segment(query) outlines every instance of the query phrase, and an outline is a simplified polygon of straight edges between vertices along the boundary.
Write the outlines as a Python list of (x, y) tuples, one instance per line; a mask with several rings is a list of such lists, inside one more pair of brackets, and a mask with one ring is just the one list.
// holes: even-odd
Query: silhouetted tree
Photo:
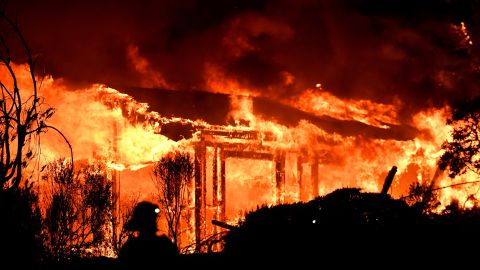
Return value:
[(438, 193), (433, 187), (432, 183), (423, 183), (415, 182), (409, 185), (409, 191), (408, 195), (403, 198), (405, 202), (406, 202), (412, 207), (425, 214), (432, 214), (436, 208), (440, 206), (440, 202), (438, 199)]
[[(0, 105), (0, 186), (1, 189), (17, 188), (20, 184), (23, 176), (22, 171), (38, 153), (35, 148), (38, 144), (40, 134), (50, 129), (55, 130), (61, 134), (70, 146), (63, 134), (56, 128), (48, 125), (47, 120), (54, 114), (54, 109), (46, 105), (38, 94), (38, 89), (33, 56), (25, 38), (18, 27), (17, 24), (7, 17), (3, 10), (0, 10), (0, 54), (1, 72), (7, 75), (5, 79), (0, 81), (1, 94)], [(29, 83), (24, 81), (20, 82), (16, 72), (14, 62), (20, 63), (26, 59), (26, 67), (29, 72)], [(14, 54), (11, 52), (13, 47), (17, 48), (19, 47), (23, 48), (24, 56), (16, 54), (17, 59), (12, 58)], [(29, 85), (25, 88), (20, 88), (24, 85)]]
[(114, 243), (108, 241), (113, 237), (112, 222), (113, 209), (117, 198), (112, 189), (112, 183), (106, 176), (106, 166), (101, 163), (95, 163), (86, 166), (82, 171), (83, 180), (81, 187), (81, 209), (82, 217), (85, 228), (88, 228), (87, 234), (87, 238), (91, 235), (89, 246), (95, 249), (97, 255), (105, 255)]
[[(34, 61), (31, 51), (25, 38), (16, 23), (7, 16), (2, 2), (0, 8), (0, 145), (0, 235), (0, 260), (7, 265), (14, 261), (17, 265), (28, 263), (38, 259), (38, 255), (41, 250), (39, 245), (41, 225), (40, 220), (40, 211), (38, 207), (38, 198), (31, 182), (27, 181), (35, 174), (25, 174), (24, 170), (39, 153), (40, 134), (50, 129), (57, 131), (65, 140), (71, 149), (70, 145), (63, 134), (56, 128), (48, 125), (47, 121), (54, 113), (53, 108), (49, 107), (38, 94), (39, 87), (37, 83)], [(28, 72), (29, 76), (25, 78), (18, 76), (17, 72), (19, 68), (25, 68)]]
[[(115, 197), (112, 190), (112, 184), (105, 176), (105, 166), (101, 164), (88, 165), (75, 174), (71, 172), (71, 165), (63, 159), (49, 163), (45, 179), (49, 180), (49, 185), (45, 193), (46, 198), (45, 203), (46, 209), (44, 223), (47, 240), (47, 247), (52, 260), (64, 260), (85, 255), (108, 255), (108, 249), (114, 249), (115, 244), (110, 241), (113, 234), (111, 230), (112, 212), (115, 201)], [(90, 254), (86, 251), (90, 249)]]
[(60, 260), (71, 257), (77, 251), (74, 247), (78, 240), (78, 224), (77, 220), (79, 212), (77, 205), (77, 193), (79, 182), (78, 175), (73, 174), (70, 164), (63, 159), (52, 162), (47, 165), (46, 173), (44, 179), (49, 181), (47, 188), (44, 193), (45, 197), (44, 205), (46, 209), (43, 223), (46, 237), (46, 246), (49, 258), (56, 260)]
[(453, 126), (452, 137), (452, 141), (448, 141), (443, 144), (442, 147), (445, 151), (440, 160), (439, 165), (441, 169), (449, 168), (449, 176), (453, 178), (454, 177), (465, 173), (469, 170), (479, 175), (480, 175), (480, 96), (473, 100), (457, 106), (452, 112), (451, 118), (449, 118), (447, 123)]
[(189, 187), (193, 176), (193, 162), (189, 154), (185, 152), (174, 152), (164, 157), (158, 162), (155, 164), (153, 172), (153, 180), (158, 192), (157, 196), (159, 202), (165, 210), (165, 217), (167, 222), (169, 234), (173, 239), (174, 243), (178, 246), (178, 242), (180, 234), (179, 228), (182, 215), (183, 213), (188, 220), (189, 215), (188, 211), (184, 211), (188, 206), (190, 199), (190, 191)]

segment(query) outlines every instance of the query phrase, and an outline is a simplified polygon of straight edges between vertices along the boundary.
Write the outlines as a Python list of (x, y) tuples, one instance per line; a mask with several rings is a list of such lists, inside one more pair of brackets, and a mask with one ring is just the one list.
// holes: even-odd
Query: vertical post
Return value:
[(311, 168), (312, 186), (312, 190), (314, 198), (318, 197), (319, 193), (318, 192), (319, 185), (318, 180), (319, 182), (318, 167), (318, 156), (316, 155), (315, 154), (312, 160)]
[(206, 188), (207, 184), (206, 173), (207, 168), (206, 163), (206, 152), (206, 146), (205, 142), (202, 142), (202, 149), (201, 170), (201, 189), (202, 187), (201, 196), (202, 196), (201, 203), (202, 218), (201, 220), (202, 222), (201, 227), (202, 233), (202, 237), (204, 237), (206, 232), (206, 208), (207, 202), (206, 198), (207, 192)]
[(285, 175), (285, 154), (284, 152), (280, 152), (275, 155), (275, 168), (276, 190), (276, 198), (277, 204), (283, 203), (284, 201), (284, 197)]
[(117, 235), (118, 213), (118, 208), (117, 210), (118, 204), (117, 204), (119, 197), (117, 191), (117, 171), (114, 169), (111, 170), (112, 194), (112, 200), (113, 200), (112, 204), (113, 206), (111, 219), (112, 229), (112, 242), (116, 245), (118, 241), (117, 239)]
[(205, 142), (201, 141), (195, 144), (195, 159), (194, 163), (195, 177), (195, 188), (194, 192), (195, 202), (195, 239), (197, 244), (199, 244), (204, 236), (203, 232), (204, 226), (204, 215), (205, 211), (204, 206), (205, 206), (203, 190), (205, 179), (204, 177), (205, 173)]
[(195, 185), (194, 193), (195, 203), (195, 240), (197, 245), (199, 244), (201, 240), (200, 231), (201, 225), (200, 221), (201, 217), (201, 210), (200, 212), (201, 204), (201, 182), (200, 161), (201, 157), (200, 156), (200, 151), (201, 151), (199, 146), (197, 142), (195, 145), (194, 171)]
[[(120, 205), (120, 178), (119, 174), (117, 170), (113, 169), (112, 172), (112, 186), (113, 196), (112, 198), (113, 202), (112, 217), (111, 221), (112, 225), (112, 240), (115, 245), (117, 244), (118, 240), (117, 241), (118, 236), (117, 231), (118, 230), (117, 226), (119, 222), (118, 217), (119, 219)], [(119, 157), (118, 156), (118, 129), (117, 124), (115, 121), (113, 124), (113, 160), (115, 163), (118, 162)]]
[(303, 166), (302, 162), (303, 162), (302, 158), (301, 153), (298, 153), (297, 156), (297, 181), (299, 193), (299, 197), (300, 201), (306, 201), (307, 199), (306, 197), (304, 185), (302, 177), (303, 177)]
[[(212, 167), (212, 203), (214, 208), (213, 219), (218, 219), (219, 212), (218, 205), (218, 147), (215, 146), (213, 156)], [(217, 226), (213, 226), (214, 230), (214, 234), (217, 233)]]
[(225, 222), (226, 218), (226, 169), (225, 165), (226, 159), (223, 148), (221, 148), (219, 153), (220, 159), (220, 187), (219, 191), (220, 203), (219, 201), (220, 207), (220, 221)]
[(390, 189), (392, 183), (395, 175), (397, 171), (397, 167), (395, 166), (393, 166), (389, 172), (384, 182), (384, 184), (382, 189), (381, 194), (387, 194), (389, 189)]

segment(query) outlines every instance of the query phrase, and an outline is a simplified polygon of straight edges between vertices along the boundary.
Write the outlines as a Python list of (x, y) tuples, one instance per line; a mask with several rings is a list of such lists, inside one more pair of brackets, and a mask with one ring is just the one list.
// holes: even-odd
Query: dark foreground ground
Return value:
[(78, 269), (89, 270), (130, 269), (229, 269), (228, 264), (223, 255), (219, 253), (211, 253), (209, 254), (194, 254), (182, 255), (174, 262), (170, 262), (158, 261), (158, 264), (154, 265), (143, 265), (141, 264), (128, 267), (121, 264), (117, 259), (101, 257), (95, 258), (86, 258), (78, 259), (66, 262), (57, 262), (43, 263), (39, 265), (34, 265), (33, 268), (38, 269)]
[[(452, 207), (442, 214), (425, 214), (422, 208), (412, 206), (383, 194), (362, 193), (357, 189), (342, 189), (308, 202), (260, 208), (248, 214), (239, 226), (230, 230), (225, 236), (223, 253), (205, 253), (182, 255), (172, 263), (159, 259), (148, 265), (136, 264), (126, 267), (113, 258), (85, 258), (59, 263), (43, 263), (30, 269), (82, 269), (86, 270), (105, 269), (278, 269), (319, 269), (323, 268), (330, 269), (344, 268), (373, 269), (398, 268), (410, 269), (448, 267), (455, 269), (478, 268), (480, 255), (480, 208), (476, 207), (468, 210)], [(0, 263), (0, 269), (15, 269), (15, 267), (3, 267)]]
[[(345, 268), (370, 269), (417, 269), (421, 268), (430, 269), (440, 267), (455, 267), (452, 269), (464, 269), (477, 266), (480, 250), (477, 243), (468, 247), (464, 241), (456, 242), (446, 242), (439, 243), (425, 242), (420, 239), (418, 242), (394, 247), (389, 246), (379, 247), (370, 246), (368, 243), (356, 252), (346, 251), (337, 245), (328, 250), (313, 250), (304, 254), (258, 254), (251, 256), (230, 256), (222, 253), (208, 254), (197, 254), (183, 255), (174, 263), (167, 263), (160, 261), (155, 265), (138, 265), (130, 267), (123, 267), (117, 260), (109, 258), (95, 258), (75, 260), (70, 262), (43, 264), (32, 267), (31, 269), (73, 269), (92, 270), (101, 269), (105, 270), (114, 269), (232, 269), (284, 269), (288, 268), (295, 269), (340, 269)], [(7, 267), (2, 269), (16, 269)]]

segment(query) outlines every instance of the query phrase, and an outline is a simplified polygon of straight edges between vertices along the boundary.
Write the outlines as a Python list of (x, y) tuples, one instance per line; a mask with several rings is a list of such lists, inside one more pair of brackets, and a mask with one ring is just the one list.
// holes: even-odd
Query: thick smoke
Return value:
[[(407, 123), (412, 113), (425, 107), (446, 105), (455, 99), (464, 99), (480, 93), (478, 78), (479, 67), (477, 58), (480, 39), (479, 30), (474, 28), (479, 22), (479, 1), (353, 0), (332, 1), (294, 0), (268, 1), (243, 0), (221, 1), (182, 0), (178, 1), (66, 1), (55, 0), (38, 1), (19, 0), (8, 3), (7, 8), (18, 20), (36, 54), (44, 61), (47, 73), (77, 86), (93, 83), (104, 83), (108, 85), (138, 86), (190, 90), (210, 90), (208, 81), (215, 70), (215, 76), (236, 81), (241, 87), (250, 89), (261, 96), (279, 100), (289, 100), (318, 83), (326, 90), (341, 98), (366, 99), (383, 103), (392, 103), (399, 98), (403, 105), (402, 118)], [(469, 38), (461, 31), (461, 21), (467, 27)]]

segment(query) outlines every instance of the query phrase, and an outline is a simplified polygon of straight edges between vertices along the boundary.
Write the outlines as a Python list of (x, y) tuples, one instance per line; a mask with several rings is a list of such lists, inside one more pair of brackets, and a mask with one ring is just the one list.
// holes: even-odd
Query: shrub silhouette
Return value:
[(403, 248), (401, 241), (418, 237), (424, 230), (421, 225), (426, 223), (426, 217), (400, 200), (394, 200), (389, 195), (374, 193), (361, 193), (359, 188), (343, 188), (335, 191), (323, 197), (319, 197), (307, 203), (299, 203), (269, 207), (263, 207), (248, 214), (238, 228), (229, 232), (225, 239), (225, 254), (233, 259), (245, 257), (258, 259), (264, 262), (286, 262), (299, 261), (303, 262), (314, 261), (321, 259), (327, 260), (338, 254), (345, 254), (360, 259), (369, 254), (380, 254), (387, 257), (394, 250), (399, 250)]
[(41, 215), (38, 206), (38, 196), (32, 191), (31, 184), (24, 187), (20, 187), (15, 190), (0, 190), (0, 259), (4, 265), (10, 265), (14, 264), (20, 268), (23, 266), (38, 264), (42, 255), (43, 247), (42, 249), (41, 228)]

